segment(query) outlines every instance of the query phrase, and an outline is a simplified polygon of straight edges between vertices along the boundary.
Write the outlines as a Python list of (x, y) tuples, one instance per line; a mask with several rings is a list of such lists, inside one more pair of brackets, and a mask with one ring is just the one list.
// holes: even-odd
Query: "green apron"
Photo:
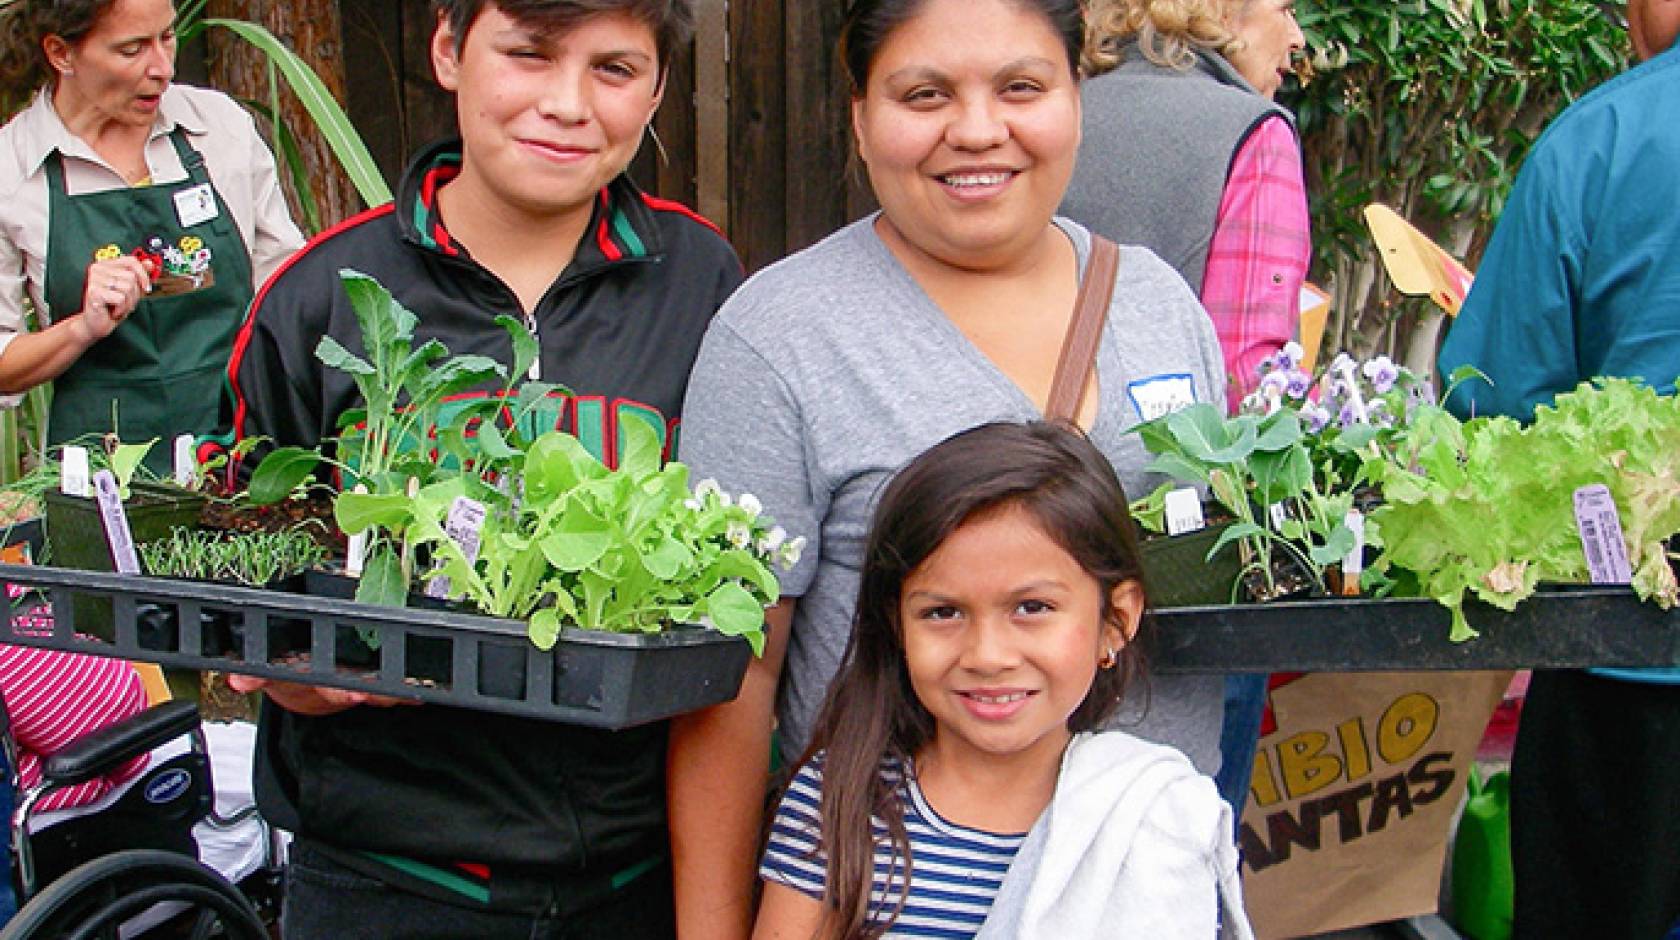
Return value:
[(110, 335), (92, 346), (54, 382), (48, 441), (56, 444), (114, 431), (128, 444), (158, 438), (145, 464), (157, 474), (170, 472), (174, 437), (182, 433), (204, 434), (217, 426), (225, 371), (234, 338), (253, 295), (251, 266), (246, 247), (225, 202), (212, 186), (202, 158), (178, 127), (169, 136), (188, 175), (182, 182), (70, 196), (65, 185), (62, 157), (56, 150), (45, 163), (50, 203), (44, 298), (56, 317), (81, 310), (87, 268), (99, 254), (148, 252), (167, 269), (152, 291)]

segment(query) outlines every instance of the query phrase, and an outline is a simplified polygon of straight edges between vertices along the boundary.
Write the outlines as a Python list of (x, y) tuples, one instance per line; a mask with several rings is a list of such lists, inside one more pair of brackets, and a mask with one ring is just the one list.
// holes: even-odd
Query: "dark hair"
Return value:
[(692, 0), (433, 0), (433, 8), (448, 22), (457, 47), (465, 41), (467, 33), (487, 6), (493, 6), (526, 28), (542, 36), (560, 35), (596, 15), (622, 13), (646, 24), (654, 35), (662, 74), (679, 47), (686, 43), (693, 34), (695, 16)]
[[(832, 938), (876, 937), (888, 925), (868, 923), (875, 843), (870, 816), (885, 821), (907, 892), (911, 865), (897, 784), (881, 774), (883, 758), (904, 764), (933, 737), (935, 721), (913, 692), (906, 662), (899, 606), (905, 581), (949, 536), (970, 519), (1006, 507), (1023, 509), (1099, 584), (1110, 622), (1118, 620), (1111, 601), (1116, 586), (1143, 578), (1135, 531), (1123, 489), (1108, 461), (1082, 433), (1067, 425), (1042, 422), (988, 424), (957, 434), (919, 456), (897, 474), (883, 492), (868, 535), (852, 632), (837, 676), (831, 684), (803, 761), (823, 753), (822, 843), (828, 862), (825, 905)], [(1113, 713), (1130, 678), (1143, 668), (1138, 635), (1123, 646), (1116, 668), (1099, 670), (1084, 700), (1067, 719), (1070, 732), (1093, 730)]]
[[(918, 14), (927, 0), (854, 0), (849, 9), (840, 36), (839, 55), (854, 97), (861, 97), (867, 84), (869, 68), (881, 47), (895, 30)], [(1056, 34), (1061, 37), (1068, 59), (1070, 71), (1077, 76), (1084, 39), (1083, 13), (1079, 0), (1008, 0), (1018, 6), (1041, 13)]]
[(116, 0), (15, 0), (0, 11), (0, 88), (15, 91), (32, 90), (46, 86), (55, 79), (55, 73), (46, 57), (42, 41), (55, 34), (73, 46), (90, 33)]

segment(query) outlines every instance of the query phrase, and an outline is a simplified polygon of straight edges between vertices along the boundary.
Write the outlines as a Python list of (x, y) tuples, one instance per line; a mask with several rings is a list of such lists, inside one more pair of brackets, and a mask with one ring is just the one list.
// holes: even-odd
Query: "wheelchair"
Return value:
[[(43, 761), (41, 782), (23, 792), (18, 789), (16, 749), (4, 705), (0, 700), (0, 738), (6, 783), (0, 800), (15, 800), (10, 827), (13, 883), (20, 908), (0, 932), (0, 940), (104, 940), (136, 936), (269, 940), (265, 919), (241, 890), (198, 860), (192, 829), (200, 820), (232, 824), (254, 809), (228, 820), (215, 815), (208, 749), (195, 702), (166, 702), (80, 739)], [(155, 762), (118, 797), (95, 810), (41, 826), (33, 825), (36, 805), (49, 793), (106, 775), (133, 758), (184, 736), (190, 740), (188, 750)]]

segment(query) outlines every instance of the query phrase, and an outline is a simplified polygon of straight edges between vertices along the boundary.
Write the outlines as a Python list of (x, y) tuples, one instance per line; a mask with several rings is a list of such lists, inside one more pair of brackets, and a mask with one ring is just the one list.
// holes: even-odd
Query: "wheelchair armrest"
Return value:
[(171, 701), (154, 706), (141, 713), (87, 735), (47, 758), (43, 764), (43, 783), (56, 787), (72, 786), (105, 774), (127, 761), (197, 728), (200, 721), (197, 703), (190, 701)]

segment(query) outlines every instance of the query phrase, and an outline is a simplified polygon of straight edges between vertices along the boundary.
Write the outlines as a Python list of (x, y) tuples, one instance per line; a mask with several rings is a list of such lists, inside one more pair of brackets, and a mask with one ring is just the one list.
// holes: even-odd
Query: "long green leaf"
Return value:
[(403, 576), (400, 558), (388, 544), (382, 544), (376, 548), (367, 562), (357, 588), (355, 599), (361, 603), (392, 607), (406, 607), (408, 583)]
[(250, 22), (220, 18), (202, 20), (204, 26), (226, 28), (269, 56), (313, 119), (366, 205), (372, 207), (392, 201), (392, 194), (366, 146), (341, 107), (307, 63), (264, 27)]
[(300, 205), (305, 216), (304, 222), (306, 230), (312, 233), (321, 231), (322, 227), (320, 212), (311, 182), (309, 170), (295, 136), (279, 117), (278, 112), (270, 105), (250, 99), (241, 99), (242, 104), (271, 122), (276, 149), (298, 195)]

